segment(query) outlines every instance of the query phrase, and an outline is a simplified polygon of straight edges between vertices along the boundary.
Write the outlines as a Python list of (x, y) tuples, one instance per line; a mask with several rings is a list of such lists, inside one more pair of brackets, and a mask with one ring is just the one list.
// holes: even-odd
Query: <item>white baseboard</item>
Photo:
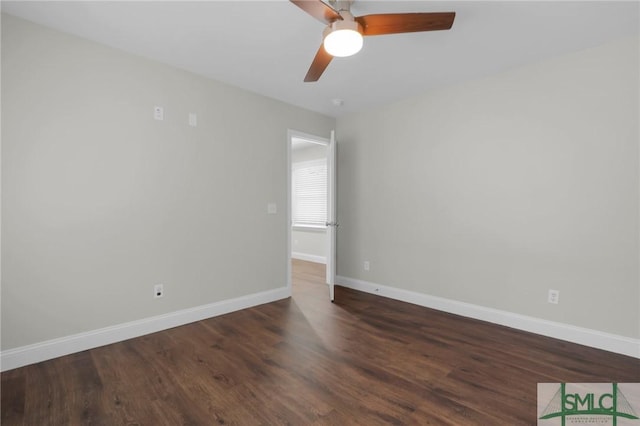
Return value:
[(616, 335), (599, 331), (551, 321), (486, 307), (387, 286), (380, 285), (366, 281), (339, 276), (336, 279), (336, 284), (349, 288), (450, 313), (502, 325), (521, 330), (613, 352), (633, 357), (640, 358), (640, 339)]
[(292, 258), (317, 263), (326, 264), (326, 257), (308, 254), (304, 253), (296, 252), (292, 252), (291, 255)]
[(114, 343), (217, 316), (286, 298), (291, 296), (291, 288), (284, 287), (276, 289), (222, 301), (117, 325), (12, 349), (0, 352), (0, 371), (4, 371), (66, 355)]

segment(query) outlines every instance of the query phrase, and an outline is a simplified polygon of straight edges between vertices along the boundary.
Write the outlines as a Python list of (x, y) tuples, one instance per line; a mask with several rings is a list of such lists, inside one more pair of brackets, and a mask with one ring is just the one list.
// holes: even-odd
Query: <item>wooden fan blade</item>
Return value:
[(320, 0), (290, 0), (290, 1), (313, 17), (326, 24), (329, 24), (337, 20), (343, 20), (342, 16), (335, 10)]
[(323, 45), (321, 44), (307, 73), (304, 79), (304, 82), (314, 82), (318, 80), (333, 58), (330, 54), (326, 52)]
[(363, 35), (368, 36), (390, 34), (416, 32), (442, 30), (447, 30), (451, 28), (455, 17), (455, 12), (440, 12), (436, 13), (411, 13), (389, 14), (380, 14), (360, 16), (355, 18), (363, 28)]

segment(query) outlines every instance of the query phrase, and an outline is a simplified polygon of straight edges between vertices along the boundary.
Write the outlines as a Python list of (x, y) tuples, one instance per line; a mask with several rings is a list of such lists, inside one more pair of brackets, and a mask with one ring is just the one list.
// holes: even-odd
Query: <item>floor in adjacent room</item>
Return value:
[(293, 298), (283, 300), (134, 339), (2, 373), (1, 425), (201, 425), (224, 424), (253, 425), (306, 424), (357, 425), (400, 424), (501, 425), (536, 424), (538, 382), (640, 382), (640, 360), (338, 287), (335, 303), (329, 303), (323, 265), (293, 260)]

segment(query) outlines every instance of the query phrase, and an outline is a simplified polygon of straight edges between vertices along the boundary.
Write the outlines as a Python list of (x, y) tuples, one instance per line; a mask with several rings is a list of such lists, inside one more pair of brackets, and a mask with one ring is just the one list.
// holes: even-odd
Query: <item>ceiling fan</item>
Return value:
[(367, 36), (442, 30), (447, 30), (451, 28), (455, 17), (455, 12), (420, 13), (376, 14), (355, 17), (350, 10), (353, 0), (329, 0), (330, 5), (320, 0), (289, 0), (313, 17), (328, 25), (323, 32), (323, 42), (318, 50), (304, 79), (305, 82), (314, 82), (318, 80), (333, 58), (350, 56), (356, 53), (361, 49), (363, 42), (363, 36)]

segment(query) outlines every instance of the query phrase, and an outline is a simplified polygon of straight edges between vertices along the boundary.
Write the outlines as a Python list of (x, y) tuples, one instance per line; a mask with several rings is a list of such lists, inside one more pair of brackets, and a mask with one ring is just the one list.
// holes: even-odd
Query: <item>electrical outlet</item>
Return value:
[(548, 292), (548, 303), (554, 304), (558, 304), (559, 302), (559, 290), (554, 290), (550, 289)]
[(156, 284), (154, 287), (153, 292), (154, 290), (154, 298), (159, 298), (163, 297), (164, 293), (163, 288), (163, 284)]
[(363, 267), (365, 271), (369, 271), (370, 269), (370, 263), (369, 261), (365, 261), (364, 260)]

